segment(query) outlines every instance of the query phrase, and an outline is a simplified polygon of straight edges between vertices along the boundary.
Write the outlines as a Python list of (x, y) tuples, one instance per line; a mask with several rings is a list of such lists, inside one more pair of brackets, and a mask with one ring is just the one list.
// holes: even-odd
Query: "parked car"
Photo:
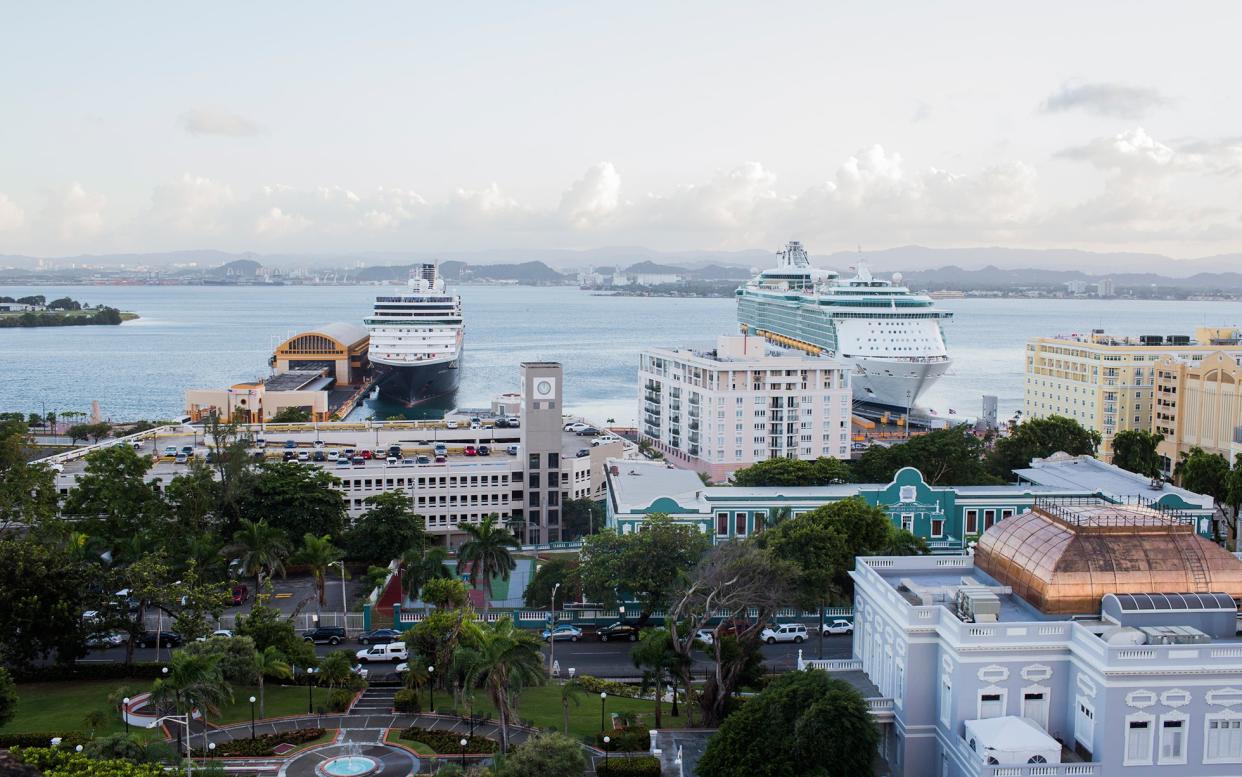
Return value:
[(386, 466), (394, 466), (399, 463), (399, 459), (394, 456), (388, 456), (385, 460)]
[(314, 448), (323, 448), (325, 444), (324, 440), (318, 439), (313, 442)]
[(408, 458), (402, 458), (400, 462), (401, 466), (413, 466), (415, 463), (415, 459), (407, 457)]
[(474, 445), (466, 445), (464, 449), (464, 456), (477, 456), (477, 450)]
[(621, 622), (616, 622), (598, 630), (597, 634), (601, 642), (606, 642), (610, 640), (627, 640), (633, 642), (637, 641), (639, 637), (639, 629), (632, 625)]
[(188, 456), (184, 453), (179, 452), (175, 455), (174, 462), (176, 464), (186, 464), (188, 461)]
[(328, 449), (327, 454), (328, 459), (334, 461), (338, 460), (340, 457), (340, 450), (333, 448), (332, 449)]
[(175, 457), (178, 452), (177, 448), (174, 446), (166, 446), (163, 450), (162, 455), (166, 457)]
[(357, 455), (352, 458), (351, 462), (354, 467), (364, 467), (367, 461), (366, 457)]
[(255, 446), (260, 449), (266, 448), (267, 442), (264, 438), (260, 437), (255, 439)]
[(186, 445), (181, 448), (181, 452), (191, 457), (194, 455), (194, 447), (191, 445)]
[(571, 422), (564, 425), (563, 431), (568, 432), (576, 433), (583, 429), (589, 428), (589, 425), (581, 422)]
[(851, 634), (854, 629), (853, 623), (848, 620), (839, 618), (823, 624), (823, 634), (828, 635)]
[(392, 629), (377, 629), (361, 634), (358, 638), (358, 642), (363, 645), (374, 644), (386, 644), (400, 639), (401, 635), (399, 631)]
[(93, 634), (88, 637), (86, 641), (87, 647), (93, 649), (105, 649), (119, 646), (125, 644), (128, 638), (128, 634), (118, 631), (113, 632), (105, 632)]
[(360, 453), (361, 457), (365, 460), (370, 460), (373, 456), (372, 451), (368, 449), (363, 449)]
[(351, 671), (365, 681), (369, 677), (369, 669), (360, 664), (352, 666)]
[(601, 433), (597, 428), (588, 426), (586, 428), (580, 429), (575, 432), (577, 436), (595, 436)]
[(793, 642), (799, 644), (806, 640), (808, 635), (805, 625), (799, 624), (781, 624), (763, 629), (760, 635), (760, 639), (769, 644), (774, 644), (778, 642)]
[(545, 628), (541, 635), (544, 641), (559, 640), (567, 640), (573, 642), (577, 642), (581, 637), (583, 633), (582, 629), (570, 624), (560, 624), (550, 631), (549, 629)]
[(136, 645), (143, 648), (162, 647), (180, 647), (183, 643), (181, 636), (173, 632), (167, 631), (162, 631), (158, 633), (153, 632), (146, 632), (136, 640)]
[(450, 420), (445, 421), (445, 427), (448, 429), (457, 429), (459, 425), (458, 421), (450, 419)]
[(243, 584), (239, 584), (232, 587), (232, 601), (234, 606), (238, 606), (246, 602), (249, 594), (247, 585)]
[(394, 672), (399, 675), (409, 671), (409, 666), (408, 662), (402, 662), (397, 664), (394, 668)]
[(294, 461), (297, 459), (297, 455), (296, 451), (290, 450), (283, 450), (282, 460), (285, 462)]
[(488, 445), (479, 445), (477, 451), (477, 455), (482, 456), (490, 456), (491, 450)]
[(323, 450), (316, 450), (312, 456), (312, 460), (316, 462), (325, 462), (327, 458)]
[(521, 447), (517, 444), (511, 444), (507, 446), (506, 451), (507, 454), (513, 456), (518, 456)]
[(403, 449), (398, 445), (393, 444), (389, 447), (387, 452), (389, 456), (400, 458), (403, 456)]
[(447, 447), (444, 443), (439, 443), (434, 446), (433, 453), (437, 456), (447, 456)]
[(407, 645), (400, 641), (374, 645), (370, 647), (356, 652), (356, 659), (363, 664), (379, 661), (408, 661)]
[(586, 448), (581, 448), (576, 452), (575, 457), (578, 458), (586, 457), (590, 455), (590, 450)]
[(289, 439), (284, 442), (284, 447), (287, 449), (294, 449), (298, 446), (295, 440)]
[(518, 417), (514, 416), (510, 416), (505, 419), (507, 423), (509, 428), (520, 428), (520, 421)]
[(476, 417), (472, 417), (470, 420), (470, 428), (476, 430), (482, 428), (482, 422), (480, 418)]
[(415, 463), (420, 465), (431, 464), (431, 457), (424, 455), (420, 455), (416, 457)]
[(321, 627), (323, 626), (304, 632), (303, 637), (304, 641), (316, 644), (324, 644), (335, 645), (339, 644), (346, 639), (346, 632), (344, 628), (338, 627)]
[(742, 618), (730, 618), (721, 622), (713, 631), (720, 636), (731, 635), (735, 636), (752, 627), (752, 623)]
[(297, 457), (300, 462), (310, 462), (310, 452), (307, 450), (302, 450), (298, 452)]
[(263, 450), (257, 450), (253, 452), (253, 459), (257, 461), (261, 461), (266, 458), (265, 454)]
[(204, 642), (210, 639), (218, 637), (226, 639), (230, 639), (234, 636), (232, 630), (223, 629), (219, 629), (214, 631), (209, 635), (197, 638), (196, 641), (200, 642)]
[(446, 463), (447, 459), (446, 455), (442, 454), (436, 454), (434, 459), (434, 463), (441, 464)]
[(337, 459), (336, 467), (341, 469), (346, 468), (350, 468), (351, 464), (350, 459), (344, 458)]
[(506, 418), (497, 418), (494, 424), (494, 428), (508, 428), (509, 426), (508, 422)]

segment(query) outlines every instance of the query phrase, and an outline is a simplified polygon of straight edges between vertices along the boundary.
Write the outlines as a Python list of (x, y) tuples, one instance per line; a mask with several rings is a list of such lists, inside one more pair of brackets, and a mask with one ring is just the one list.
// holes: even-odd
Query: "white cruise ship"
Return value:
[(854, 278), (842, 279), (837, 272), (812, 267), (802, 244), (794, 240), (778, 253), (778, 267), (762, 272), (737, 290), (738, 318), (743, 332), (764, 337), (776, 344), (842, 360), (853, 366), (854, 400), (904, 410), (913, 406), (921, 394), (948, 369), (951, 363), (940, 322), (953, 314), (939, 309), (930, 297), (913, 294), (901, 284), (900, 273), (890, 281), (874, 278), (863, 261), (858, 261)]
[(380, 396), (409, 406), (454, 392), (458, 388), (464, 339), (464, 328), (460, 296), (447, 292), (435, 264), (423, 264), (418, 270), (411, 273), (406, 291), (400, 296), (378, 296), (371, 316), (364, 321), (370, 333), (369, 354)]

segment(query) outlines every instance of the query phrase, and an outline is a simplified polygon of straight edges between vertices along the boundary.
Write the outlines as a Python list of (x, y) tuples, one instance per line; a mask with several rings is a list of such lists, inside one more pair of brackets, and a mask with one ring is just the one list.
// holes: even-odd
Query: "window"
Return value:
[(719, 512), (717, 515), (717, 535), (724, 536), (728, 535), (729, 517), (728, 512)]
[(900, 488), (899, 497), (900, 501), (906, 503), (916, 501), (916, 486), (903, 486)]
[(1150, 716), (1143, 714), (1127, 716), (1126, 723), (1124, 765), (1150, 764), (1152, 760), (1152, 723)]
[(944, 523), (943, 519), (932, 519), (931, 524), (931, 536), (934, 538), (939, 538), (943, 536), (943, 529)]
[(739, 536), (747, 535), (747, 514), (743, 512), (739, 512), (735, 514), (735, 533)]
[(973, 535), (978, 533), (978, 509), (969, 509), (965, 511), (965, 520), (966, 524), (965, 531), (966, 535)]
[(1222, 713), (1206, 715), (1206, 727), (1204, 763), (1242, 763), (1242, 718), (1233, 713)]
[(946, 674), (942, 679), (940, 702), (940, 720), (947, 726), (951, 724), (952, 704), (952, 688), (950, 678)]
[(1186, 763), (1185, 745), (1186, 741), (1186, 719), (1180, 715), (1167, 715), (1161, 717), (1160, 731), (1159, 764), (1182, 764)]
[(528, 454), (528, 469), (539, 469), (540, 458), (538, 453)]
[(1003, 717), (1005, 708), (1004, 693), (998, 690), (994, 691), (982, 692), (979, 697), (979, 711), (978, 718), (985, 719)]
[(984, 512), (984, 532), (993, 525), (994, 525), (995, 521), (996, 510), (992, 509), (986, 509)]
[(548, 469), (555, 469), (559, 467), (559, 453), (552, 452), (547, 454), (548, 456)]
[(914, 529), (914, 515), (912, 514), (906, 513), (901, 515), (901, 528), (912, 533)]

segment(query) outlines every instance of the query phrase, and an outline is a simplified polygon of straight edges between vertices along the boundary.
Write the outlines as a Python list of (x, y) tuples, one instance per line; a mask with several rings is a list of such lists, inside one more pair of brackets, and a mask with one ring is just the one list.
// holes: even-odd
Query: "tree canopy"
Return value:
[(732, 479), (734, 485), (746, 487), (781, 486), (820, 486), (851, 482), (854, 478), (850, 465), (838, 459), (823, 457), (812, 460), (803, 460), (780, 457), (774, 457), (740, 469), (734, 472)]
[(989, 458), (989, 467), (994, 474), (1004, 478), (1012, 477), (1013, 470), (1028, 467), (1034, 458), (1045, 458), (1057, 452), (1064, 452), (1070, 455), (1095, 455), (1102, 439), (1099, 432), (1087, 429), (1074, 419), (1057, 415), (1027, 419), (1012, 430), (1010, 434), (997, 440), (995, 447)]
[(260, 465), (251, 482), (249, 492), (242, 496), (242, 514), (252, 520), (263, 519), (289, 537), (300, 537), (307, 532), (320, 536), (325, 535), (340, 536), (345, 526), (346, 506), (343, 495), (336, 487), (338, 480), (323, 469), (305, 466), (297, 462), (271, 462)]
[(425, 542), (424, 519), (413, 511), (411, 497), (403, 491), (387, 491), (366, 499), (367, 510), (355, 522), (345, 536), (345, 546), (351, 559), (379, 565), (386, 565), (410, 549), (422, 546)]
[(872, 773), (872, 763), (880, 734), (860, 693), (846, 682), (831, 678), (825, 671), (792, 671), (781, 675), (726, 719), (709, 741), (706, 750), (697, 767), (697, 773), (703, 777), (780, 777), (795, 774), (811, 777), (855, 777)]
[(565, 602), (577, 600), (580, 589), (577, 573), (578, 567), (577, 563), (565, 558), (555, 557), (541, 564), (527, 585), (524, 595), (525, 606), (531, 609), (548, 607), (554, 587), (559, 584), (560, 588), (557, 592), (557, 605), (563, 607)]
[(904, 467), (916, 467), (930, 485), (962, 485), (999, 483), (986, 469), (982, 459), (985, 448), (985, 441), (975, 436), (966, 426), (955, 426), (915, 436), (904, 442), (890, 446), (874, 445), (867, 449), (854, 465), (856, 479), (861, 482), (887, 483), (891, 481), (896, 472)]
[(1112, 441), (1113, 458), (1112, 463), (1121, 468), (1148, 477), (1159, 477), (1161, 469), (1160, 458), (1156, 448), (1164, 439), (1164, 434), (1142, 430), (1122, 430), (1114, 435)]

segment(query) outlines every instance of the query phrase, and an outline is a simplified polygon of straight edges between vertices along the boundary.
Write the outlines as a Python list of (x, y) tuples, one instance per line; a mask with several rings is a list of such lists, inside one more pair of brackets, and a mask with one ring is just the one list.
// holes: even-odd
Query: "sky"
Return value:
[(640, 246), (665, 250), (774, 248), (800, 238), (814, 253), (909, 244), (1152, 251), (1182, 258), (1242, 251), (1242, 93), (1234, 54), (1242, 7), (1234, 3), (1059, 2), (845, 3), (727, 2), (627, 3), (218, 2), (208, 3), (3, 3), (0, 23), (0, 252), (41, 256), (208, 248), (269, 253)]

